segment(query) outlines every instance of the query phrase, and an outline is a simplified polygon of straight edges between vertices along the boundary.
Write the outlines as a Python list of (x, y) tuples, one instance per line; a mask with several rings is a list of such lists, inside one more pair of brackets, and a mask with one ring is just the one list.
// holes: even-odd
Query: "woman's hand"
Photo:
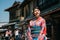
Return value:
[(32, 37), (28, 37), (30, 38), (27, 40), (33, 40)]
[(38, 37), (38, 40), (43, 40), (45, 36), (44, 34), (40, 34)]

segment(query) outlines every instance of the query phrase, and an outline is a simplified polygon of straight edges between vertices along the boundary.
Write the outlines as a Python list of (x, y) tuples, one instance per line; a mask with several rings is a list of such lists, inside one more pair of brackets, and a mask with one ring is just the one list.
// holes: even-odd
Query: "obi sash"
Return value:
[(31, 33), (32, 37), (38, 37), (39, 34), (42, 28), (41, 26), (37, 26), (35, 25), (31, 27)]

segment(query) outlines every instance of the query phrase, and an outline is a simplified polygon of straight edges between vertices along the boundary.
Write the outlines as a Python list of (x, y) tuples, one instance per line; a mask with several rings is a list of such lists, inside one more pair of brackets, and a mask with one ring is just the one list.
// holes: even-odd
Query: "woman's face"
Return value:
[(34, 13), (33, 13), (36, 18), (40, 16), (40, 10), (38, 9), (34, 9)]

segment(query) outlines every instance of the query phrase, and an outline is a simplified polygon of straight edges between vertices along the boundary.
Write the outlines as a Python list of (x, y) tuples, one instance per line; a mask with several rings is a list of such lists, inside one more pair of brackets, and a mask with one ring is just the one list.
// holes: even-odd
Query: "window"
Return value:
[(20, 10), (16, 10), (16, 17), (20, 16)]
[(24, 16), (24, 9), (22, 8), (20, 12), (21, 12), (20, 15), (20, 16)]

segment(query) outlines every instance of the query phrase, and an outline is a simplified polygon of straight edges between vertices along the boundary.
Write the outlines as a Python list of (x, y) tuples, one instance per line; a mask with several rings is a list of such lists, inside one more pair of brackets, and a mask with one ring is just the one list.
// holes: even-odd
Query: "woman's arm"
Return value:
[(27, 36), (28, 34), (28, 39), (31, 40), (32, 40), (31, 31), (30, 26), (28, 25)]
[(38, 38), (42, 39), (41, 40), (45, 37), (46, 33), (46, 23), (44, 19), (43, 21), (42, 19), (41, 24), (42, 29), (41, 30)]

